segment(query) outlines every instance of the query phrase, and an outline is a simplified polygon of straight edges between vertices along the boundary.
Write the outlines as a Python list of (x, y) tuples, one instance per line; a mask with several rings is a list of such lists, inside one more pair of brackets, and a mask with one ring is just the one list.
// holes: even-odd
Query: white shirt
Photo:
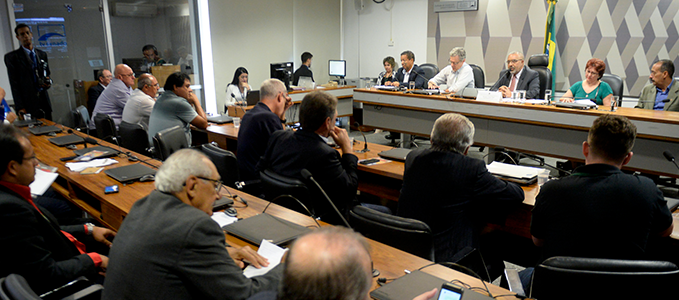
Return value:
[(407, 83), (409, 82), (409, 78), (410, 74), (413, 69), (413, 67), (410, 67), (412, 68), (408, 71), (404, 70), (406, 69), (404, 67), (402, 71), (404, 75), (403, 79), (403, 82)]
[(246, 101), (247, 94), (250, 90), (245, 89), (243, 93), (240, 92), (240, 87), (239, 89), (238, 85), (229, 84), (227, 87), (226, 93), (226, 97), (225, 106), (231, 106), (236, 104), (236, 102), (245, 101)]
[(519, 80), (521, 75), (523, 71), (523, 68), (521, 68), (519, 72), (517, 74), (513, 75), (513, 76), (510, 80), (510, 82), (508, 88), (511, 87), (511, 83), (514, 79), (513, 77), (516, 77), (516, 83), (514, 89), (515, 87), (515, 91), (518, 84), (518, 80)]
[(461, 68), (457, 72), (453, 72), (451, 64), (447, 66), (443, 69), (435, 76), (428, 81), (439, 86), (445, 83), (448, 91), (455, 93), (461, 90), (466, 87), (474, 87), (474, 80), (473, 71), (470, 65), (465, 62)]
[(136, 89), (132, 91), (129, 99), (125, 105), (122, 116), (122, 121), (134, 124), (142, 124), (146, 130), (148, 129), (149, 123), (149, 118), (153, 108), (155, 104), (155, 100), (151, 97), (139, 89)]

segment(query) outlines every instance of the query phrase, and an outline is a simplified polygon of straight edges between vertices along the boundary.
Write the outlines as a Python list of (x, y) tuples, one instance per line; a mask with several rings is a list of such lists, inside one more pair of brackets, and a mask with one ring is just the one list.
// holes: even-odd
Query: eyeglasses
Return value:
[(507, 65), (512, 64), (514, 64), (520, 61), (523, 61), (520, 59), (515, 59), (513, 60), (508, 60), (506, 61)]
[(124, 76), (135, 77), (135, 73), (130, 73), (132, 74), (122, 74), (122, 76)]
[(450, 62), (451, 64), (456, 65), (462, 63), (462, 61), (454, 62), (451, 60), (449, 60), (449, 64)]
[(223, 186), (223, 182), (222, 182), (219, 180), (212, 179), (208, 178), (202, 177), (197, 176), (197, 178), (215, 183), (215, 187), (214, 188), (216, 193), (219, 194)]

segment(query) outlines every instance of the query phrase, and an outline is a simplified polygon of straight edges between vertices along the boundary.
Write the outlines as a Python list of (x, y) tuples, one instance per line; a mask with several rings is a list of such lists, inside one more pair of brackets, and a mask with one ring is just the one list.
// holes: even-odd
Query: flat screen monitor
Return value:
[(270, 63), (270, 78), (275, 78), (281, 80), (285, 85), (287, 90), (290, 90), (290, 85), (292, 77), (293, 71), (293, 62), (285, 62), (281, 63)]
[(346, 61), (344, 60), (329, 60), (329, 76), (336, 76), (342, 78), (346, 77)]
[(122, 58), (122, 63), (127, 65), (132, 69), (135, 74), (137, 78), (142, 74), (147, 72), (142, 71), (142, 65), (144, 65), (144, 59), (142, 58)]

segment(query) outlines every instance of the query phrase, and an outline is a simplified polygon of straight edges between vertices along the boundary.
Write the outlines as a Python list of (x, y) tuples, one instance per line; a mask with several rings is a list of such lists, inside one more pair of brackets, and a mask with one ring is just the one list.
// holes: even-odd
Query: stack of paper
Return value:
[(497, 162), (495, 161), (488, 165), (487, 164), (487, 168), (491, 174), (505, 177), (523, 179), (529, 179), (537, 177), (539, 171), (543, 169), (540, 168), (514, 165)]

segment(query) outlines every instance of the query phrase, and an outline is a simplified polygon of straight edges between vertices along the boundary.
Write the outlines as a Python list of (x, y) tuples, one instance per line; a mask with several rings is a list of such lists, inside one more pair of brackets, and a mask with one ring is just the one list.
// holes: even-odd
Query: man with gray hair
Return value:
[(448, 113), (436, 119), (431, 135), (431, 148), (413, 150), (406, 158), (403, 184), (398, 203), (397, 215), (422, 221), (428, 224), (433, 231), (435, 247), (435, 258), (436, 262), (457, 261), (455, 255), (466, 247), (479, 248), (480, 229), (483, 224), (483, 214), (493, 210), (501, 211), (508, 205), (521, 203), (524, 199), (524, 192), (518, 185), (498, 179), (487, 171), (484, 161), (466, 156), (468, 149), (473, 144), (474, 124), (461, 114)]
[(277, 79), (267, 79), (262, 84), (260, 88), (260, 101), (250, 110), (243, 116), (238, 135), (237, 157), (241, 180), (247, 181), (259, 179), (259, 174), (255, 167), (261, 156), (264, 155), (269, 138), (275, 131), (284, 129), (285, 119), (285, 113), (292, 105), (291, 99), (288, 95), (287, 90), (283, 82)]
[(248, 247), (238, 248), (226, 246), (224, 233), (217, 223), (211, 219), (213, 202), (220, 197), (219, 192), (222, 188), (218, 171), (210, 159), (196, 150), (183, 149), (171, 155), (157, 171), (155, 185), (157, 190), (136, 202), (122, 224), (111, 249), (103, 299), (244, 299), (258, 292), (277, 288), (282, 272), (281, 264), (264, 275), (247, 278), (242, 274), (243, 260), (247, 260), (255, 267), (267, 266), (269, 262)]
[(472, 88), (474, 87), (474, 78), (473, 71), (470, 65), (466, 63), (466, 51), (461, 47), (455, 47), (450, 52), (450, 57), (449, 61), (450, 65), (444, 68), (435, 76), (429, 80), (428, 85), (429, 88), (438, 88), (443, 84), (447, 85), (445, 91), (455, 94), (467, 87)]
[(125, 105), (122, 116), (122, 121), (133, 124), (141, 124), (148, 131), (149, 119), (156, 100), (157, 94), (160, 87), (156, 78), (150, 74), (146, 73), (139, 76), (137, 84), (138, 88), (131, 93), (130, 98)]
[(98, 84), (90, 87), (87, 92), (88, 94), (87, 107), (89, 115), (92, 114), (97, 100), (106, 87), (107, 87), (113, 78), (111, 71), (107, 69), (102, 69), (97, 72), (97, 76)]
[(539, 75), (537, 71), (532, 70), (524, 65), (524, 55), (520, 52), (516, 51), (509, 54), (507, 58), (507, 69), (503, 70), (500, 72), (498, 81), (491, 87), (490, 91), (500, 91), (505, 99), (511, 97), (511, 92), (518, 90), (526, 90), (526, 99), (533, 99), (544, 96), (540, 95), (540, 84)]

